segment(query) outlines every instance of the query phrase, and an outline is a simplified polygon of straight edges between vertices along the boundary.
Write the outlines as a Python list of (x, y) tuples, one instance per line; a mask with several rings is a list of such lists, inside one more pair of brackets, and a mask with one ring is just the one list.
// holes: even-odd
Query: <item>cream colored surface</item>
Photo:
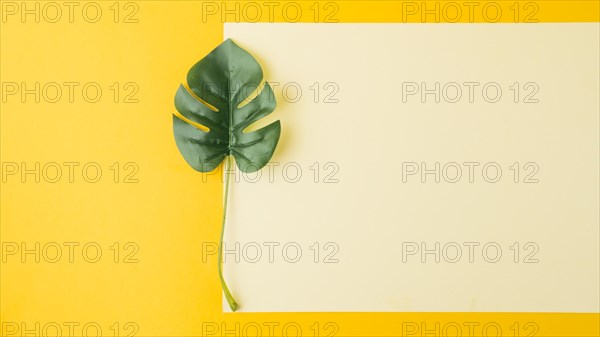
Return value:
[[(281, 83), (275, 90), (279, 108), (263, 123), (280, 118), (283, 137), (272, 161), (281, 164), (272, 171), (273, 183), (266, 168), (256, 183), (255, 176), (243, 176), (232, 186), (226, 241), (227, 249), (240, 242), (239, 262), (234, 261), (234, 254), (226, 254), (225, 274), (242, 311), (492, 311), (523, 312), (599, 312), (598, 124), (599, 24), (592, 23), (518, 25), (306, 24), (225, 24), (225, 38), (230, 37), (257, 56), (264, 68), (267, 81)], [(425, 104), (415, 95), (402, 102), (402, 82), (433, 83), (463, 82), (498, 83), (504, 92), (498, 103), (487, 103), (477, 94), (474, 103), (469, 103), (466, 90), (458, 103), (434, 102), (430, 94)], [(464, 174), (458, 183), (434, 182), (431, 174), (423, 184), (417, 174), (402, 182), (402, 162), (436, 164), (459, 163)], [(463, 256), (454, 264), (441, 257), (439, 264), (429, 254), (424, 264), (418, 254), (403, 260), (402, 242), (433, 244), (459, 243)], [(513, 103), (512, 82), (522, 85), (529, 81), (539, 84), (538, 103)], [(522, 181), (524, 163), (535, 162), (539, 166), (538, 183), (515, 183), (511, 164), (520, 162)], [(487, 162), (497, 162), (504, 172), (497, 184), (484, 181), (480, 168)], [(296, 264), (284, 260), (281, 247), (293, 241), (302, 248), (302, 256)], [(494, 264), (483, 259), (481, 247), (492, 242), (503, 248), (500, 260)], [(282, 166), (293, 161), (302, 169), (302, 177), (294, 184), (283, 179)], [(339, 103), (323, 103), (326, 82), (337, 83)], [(292, 99), (294, 86), (302, 88), (302, 97), (293, 104), (282, 97), (282, 84), (294, 82), (287, 90)], [(339, 167), (338, 183), (323, 183), (324, 175), (333, 170), (322, 167), (330, 161)], [(329, 241), (338, 246), (337, 263), (321, 262), (334, 246), (323, 247)], [(470, 184), (464, 162), (481, 162)], [(522, 263), (534, 245), (540, 248), (534, 257), (539, 263)], [(471, 264), (465, 242), (479, 242)], [(278, 242), (271, 264), (266, 242)], [(313, 82), (321, 84), (319, 103), (314, 102)], [(314, 242), (320, 243), (320, 263), (314, 263)], [(313, 162), (320, 163), (319, 183), (314, 182)], [(520, 243), (519, 263), (514, 263), (514, 242)], [(262, 257), (253, 264), (257, 245), (261, 246)], [(288, 181), (294, 179), (294, 168), (289, 169)], [(294, 249), (290, 248), (287, 257), (294, 258)]]

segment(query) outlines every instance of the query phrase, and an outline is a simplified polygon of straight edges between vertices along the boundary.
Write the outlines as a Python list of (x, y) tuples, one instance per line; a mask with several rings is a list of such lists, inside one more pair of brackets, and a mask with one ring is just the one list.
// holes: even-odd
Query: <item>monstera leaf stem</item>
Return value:
[(222, 258), (223, 242), (225, 229), (227, 210), (228, 199), (229, 185), (229, 171), (231, 167), (231, 156), (227, 156), (225, 160), (224, 170), (225, 178), (225, 186), (223, 202), (223, 214), (222, 219), (221, 234), (219, 243), (218, 256), (218, 268), (219, 276), (221, 284), (223, 290), (227, 301), (232, 311), (235, 312), (238, 307), (237, 303), (230, 292), (224, 279), (222, 271), (222, 266), (223, 262)]

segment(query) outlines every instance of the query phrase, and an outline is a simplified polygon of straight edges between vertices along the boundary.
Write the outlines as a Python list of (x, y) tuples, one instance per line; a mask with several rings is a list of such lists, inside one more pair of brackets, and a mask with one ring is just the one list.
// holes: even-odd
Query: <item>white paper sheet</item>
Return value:
[[(226, 234), (225, 276), (243, 312), (318, 311), (463, 311), (542, 312), (599, 312), (599, 53), (599, 23), (535, 24), (225, 24), (225, 34), (257, 57), (265, 70), (265, 80), (272, 82), (279, 107), (257, 127), (278, 119), (282, 122), (282, 136), (271, 165), (256, 174), (240, 175), (232, 187)], [(439, 104), (433, 92), (421, 97), (421, 89), (433, 90), (439, 82)], [(439, 162), (439, 183), (434, 173), (421, 175), (423, 169), (434, 171)]]

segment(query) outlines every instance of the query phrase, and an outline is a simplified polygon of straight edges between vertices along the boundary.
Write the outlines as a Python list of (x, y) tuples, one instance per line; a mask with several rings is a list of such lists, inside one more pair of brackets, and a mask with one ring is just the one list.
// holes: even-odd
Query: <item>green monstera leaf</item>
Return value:
[[(262, 69), (254, 57), (234, 43), (231, 39), (227, 39), (190, 69), (187, 75), (187, 87), (181, 84), (175, 96), (175, 106), (180, 115), (173, 114), (173, 129), (177, 147), (189, 165), (196, 170), (202, 172), (213, 171), (225, 160), (225, 173), (231, 168), (231, 156), (233, 156), (238, 167), (243, 172), (254, 172), (266, 165), (271, 158), (278, 142), (281, 130), (279, 120), (255, 131), (244, 132), (250, 125), (273, 112), (276, 104), (271, 86), (267, 82), (256, 96), (251, 99), (251, 94), (258, 89), (263, 77)], [(225, 282), (222, 271), (222, 245), (226, 220), (229, 185), (229, 174), (226, 174), (221, 236), (218, 253), (218, 268), (221, 284), (226, 298), (232, 311), (236, 311), (238, 307)]]
[[(249, 125), (268, 115), (274, 110), (276, 104), (271, 86), (267, 82), (258, 95), (245, 105), (239, 106), (261, 83), (263, 76), (261, 67), (254, 57), (234, 43), (229, 38), (191, 68), (187, 75), (188, 90), (184, 85), (180, 86), (175, 97), (175, 107), (186, 120), (174, 115), (173, 120), (174, 132), (177, 145), (181, 153), (190, 166), (201, 172), (213, 171), (229, 154), (233, 155), (239, 169), (243, 172), (254, 172), (266, 165), (272, 156), (280, 136), (280, 122), (276, 121), (267, 126), (253, 132), (243, 132)], [(204, 126), (210, 130), (205, 132), (193, 125), (190, 121)]]

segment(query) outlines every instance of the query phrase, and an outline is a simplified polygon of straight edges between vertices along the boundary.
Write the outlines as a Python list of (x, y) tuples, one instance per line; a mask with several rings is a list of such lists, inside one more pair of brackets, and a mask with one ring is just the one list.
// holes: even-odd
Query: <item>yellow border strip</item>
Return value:
[(356, 0), (334, 1), (297, 0), (289, 1), (202, 1), (202, 21), (239, 22), (254, 23), (252, 22), (305, 23), (387, 23), (521, 23), (568, 22), (600, 22), (600, 2), (596, 0), (570, 1), (551, 0), (543, 1), (522, 1), (510, 0), (488, 1), (406, 1), (384, 0), (366, 1)]
[(413, 337), (453, 336), (466, 337), (482, 336), (491, 337), (499, 336), (522, 337), (530, 336), (541, 337), (599, 337), (600, 314), (566, 313), (416, 313), (243, 313), (223, 314), (201, 322), (201, 336), (256, 336), (258, 331), (258, 336), (294, 336), (377, 337), (396, 337), (400, 336)]

